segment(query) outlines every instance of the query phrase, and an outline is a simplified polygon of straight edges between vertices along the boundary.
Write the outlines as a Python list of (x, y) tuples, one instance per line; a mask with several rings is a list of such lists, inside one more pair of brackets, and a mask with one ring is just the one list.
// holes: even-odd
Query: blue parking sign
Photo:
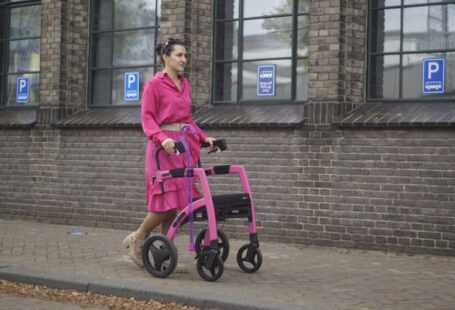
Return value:
[(132, 101), (139, 100), (139, 82), (140, 76), (139, 72), (126, 72), (124, 76), (124, 100), (127, 101)]
[(29, 78), (23, 77), (19, 77), (16, 79), (17, 81), (16, 103), (28, 103), (29, 101)]
[(445, 89), (444, 85), (445, 65), (445, 59), (441, 59), (423, 59), (423, 80), (422, 91), (424, 94), (439, 93), (444, 93)]
[(271, 65), (259, 65), (257, 71), (257, 96), (275, 96), (275, 75), (276, 69), (275, 71), (276, 66), (273, 64)]

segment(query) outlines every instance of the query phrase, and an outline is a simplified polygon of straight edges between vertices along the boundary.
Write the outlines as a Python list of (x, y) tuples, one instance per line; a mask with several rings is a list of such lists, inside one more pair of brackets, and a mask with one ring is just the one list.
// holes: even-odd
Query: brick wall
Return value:
[(306, 105), (305, 114), (308, 123), (321, 124), (327, 124), (338, 117), (352, 110), (364, 101), (364, 78), (366, 69), (365, 60), (367, 19), (366, 21), (367, 1), (356, 0), (354, 1), (323, 0), (311, 2), (309, 41), (309, 101)]
[(189, 55), (186, 70), (187, 76), (191, 79), (193, 99), (194, 106), (209, 105), (211, 77), (212, 31), (212, 0), (206, 0), (193, 1), (183, 0), (162, 0), (162, 15), (160, 27), (161, 40), (171, 37), (181, 38), (187, 42)]
[(42, 0), (41, 40), (40, 83), (40, 107), (37, 118), (40, 126), (47, 126), (59, 120), (64, 119), (85, 108), (87, 90), (88, 44), (88, 1), (78, 0)]
[[(255, 201), (260, 239), (282, 242), (434, 254), (455, 255), (455, 171), (453, 165), (455, 158), (455, 135), (449, 130), (334, 130), (326, 126), (309, 126), (300, 130), (286, 129), (208, 130), (210, 135), (227, 138), (230, 150), (217, 156), (203, 157), (204, 164), (241, 164), (246, 165)], [(98, 130), (30, 131), (6, 131), (0, 137), (1, 159), (0, 200), (2, 204), (0, 218), (34, 219), (55, 223), (133, 229), (140, 223), (145, 212), (143, 173), (144, 138), (140, 130)], [(209, 179), (214, 193), (237, 192), (239, 188), (237, 178), (217, 176)], [(246, 238), (246, 227), (243, 220), (231, 220), (222, 228), (232, 237)]]

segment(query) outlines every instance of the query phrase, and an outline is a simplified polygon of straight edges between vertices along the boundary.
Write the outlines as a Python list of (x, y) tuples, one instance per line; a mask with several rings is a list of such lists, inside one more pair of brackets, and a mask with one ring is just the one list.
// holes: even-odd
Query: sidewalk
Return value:
[[(120, 230), (68, 226), (6, 220), (0, 220), (0, 279), (25, 282), (60, 288), (71, 288), (97, 293), (163, 300), (201, 307), (216, 307), (222, 309), (282, 309), (318, 310), (333, 309), (346, 310), (381, 309), (433, 309), (444, 310), (455, 309), (455, 257), (443, 257), (418, 255), (412, 256), (371, 251), (350, 250), (322, 247), (299, 247), (277, 243), (259, 242), (263, 257), (263, 265), (257, 273), (249, 274), (242, 272), (236, 262), (237, 251), (246, 241), (230, 239), (230, 256), (226, 262), (223, 276), (216, 282), (206, 282), (197, 274), (195, 256), (188, 251), (188, 236), (182, 235), (175, 240), (178, 251), (178, 267), (167, 279), (154, 278), (143, 269), (138, 268), (129, 258), (121, 242), (128, 232)], [(71, 236), (67, 232), (84, 231), (87, 235)]]

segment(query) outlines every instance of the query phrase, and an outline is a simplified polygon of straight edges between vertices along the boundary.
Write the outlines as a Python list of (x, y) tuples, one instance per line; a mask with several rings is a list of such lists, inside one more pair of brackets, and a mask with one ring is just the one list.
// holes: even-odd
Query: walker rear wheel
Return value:
[(203, 279), (207, 281), (215, 281), (219, 279), (223, 273), (224, 267), (223, 261), (216, 251), (212, 250), (206, 250), (201, 253), (198, 258), (197, 264), (197, 268), (198, 272)]
[[(229, 241), (226, 235), (221, 229), (217, 229), (218, 241), (218, 250), (221, 257), (224, 263), (227, 260), (229, 253), (230, 248)], [(208, 229), (203, 229), (198, 235), (195, 241), (196, 253), (199, 257), (199, 255), (204, 248), (203, 243), (207, 230)]]
[(143, 248), (142, 257), (145, 269), (152, 275), (159, 278), (164, 278), (171, 274), (174, 270), (177, 264), (177, 250), (173, 242), (163, 235), (160, 234), (149, 237), (146, 241)]
[(244, 271), (248, 273), (253, 273), (257, 271), (261, 267), (262, 263), (262, 254), (260, 250), (256, 245), (252, 244), (246, 244), (239, 249), (237, 257), (237, 261), (240, 268)]

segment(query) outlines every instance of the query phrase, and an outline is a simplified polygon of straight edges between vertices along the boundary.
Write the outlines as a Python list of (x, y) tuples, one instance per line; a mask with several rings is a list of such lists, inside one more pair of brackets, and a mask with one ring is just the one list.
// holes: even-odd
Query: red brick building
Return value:
[[(206, 164), (243, 164), (247, 167), (255, 200), (260, 238), (282, 242), (449, 255), (455, 255), (455, 3), (451, 1), (403, 0), (378, 1), (342, 0), (220, 0), (137, 0), (133, 1), (75, 0), (3, 1), (0, 8), (0, 217), (57, 223), (131, 229), (139, 223), (145, 212), (143, 169), (145, 141), (140, 125), (140, 93), (142, 85), (160, 66), (153, 52), (157, 42), (172, 36), (188, 41), (190, 57), (186, 74), (192, 85), (196, 121), (211, 135), (226, 138), (230, 149), (219, 156), (202, 158)], [(139, 73), (139, 98), (125, 96), (125, 73)], [(214, 192), (235, 192), (237, 181), (229, 178), (215, 178), (212, 183)], [(244, 224), (239, 221), (230, 221), (223, 229), (233, 236), (245, 237)]]

